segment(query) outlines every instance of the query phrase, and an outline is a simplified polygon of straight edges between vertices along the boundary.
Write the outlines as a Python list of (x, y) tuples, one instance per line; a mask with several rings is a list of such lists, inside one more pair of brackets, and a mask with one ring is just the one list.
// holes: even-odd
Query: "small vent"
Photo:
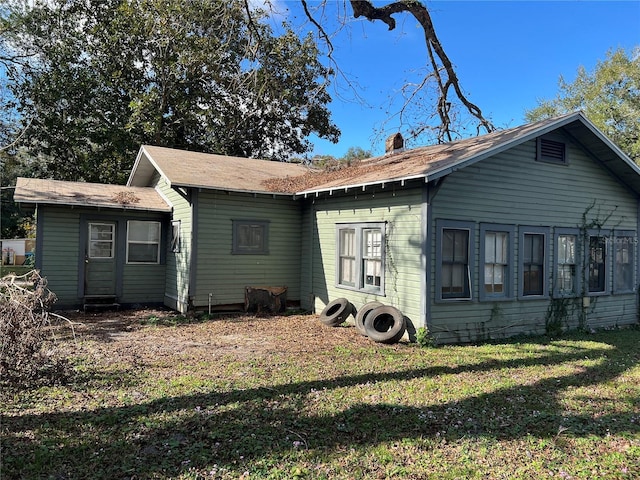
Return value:
[(566, 164), (565, 148), (565, 144), (564, 143), (541, 138), (538, 138), (537, 161)]

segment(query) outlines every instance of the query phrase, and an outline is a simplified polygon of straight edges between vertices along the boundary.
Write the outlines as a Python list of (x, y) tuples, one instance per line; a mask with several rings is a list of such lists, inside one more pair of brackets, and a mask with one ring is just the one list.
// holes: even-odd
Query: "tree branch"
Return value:
[(306, 0), (301, 0), (302, 5), (306, 16), (313, 24), (317, 29), (320, 36), (322, 37), (326, 44), (328, 49), (327, 57), (332, 58), (332, 54), (334, 49), (331, 41), (328, 35), (324, 29), (315, 19), (309, 10), (308, 5)]
[[(458, 99), (472, 116), (478, 121), (478, 132), (483, 127), (488, 133), (496, 129), (491, 122), (484, 117), (479, 107), (468, 100), (461, 89), (459, 80), (452, 64), (441, 44), (437, 36), (427, 6), (416, 0), (402, 0), (394, 2), (382, 7), (376, 7), (368, 0), (350, 0), (355, 19), (362, 16), (371, 21), (379, 20), (387, 24), (390, 31), (395, 28), (396, 23), (392, 15), (399, 13), (409, 13), (416, 19), (423, 29), (425, 37), (425, 44), (439, 93), (436, 109), (440, 120), (439, 132), (437, 137), (439, 142), (452, 140), (451, 128), (452, 124), (450, 113), (451, 103), (449, 99), (449, 92), (452, 86)], [(446, 77), (441, 76), (441, 69), (446, 73)]]

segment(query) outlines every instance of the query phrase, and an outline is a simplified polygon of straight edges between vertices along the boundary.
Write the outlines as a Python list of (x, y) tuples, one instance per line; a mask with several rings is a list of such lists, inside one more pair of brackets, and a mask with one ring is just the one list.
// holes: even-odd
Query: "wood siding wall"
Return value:
[[(341, 297), (347, 298), (358, 309), (368, 302), (377, 300), (400, 309), (409, 321), (409, 331), (422, 326), (424, 305), (421, 290), (424, 268), (422, 254), (423, 237), (422, 233), (423, 217), (422, 200), (424, 185), (411, 188), (399, 188), (394, 193), (392, 187), (382, 190), (378, 187), (363, 192), (355, 190), (351, 193), (331, 196), (324, 195), (306, 203), (305, 221), (303, 225), (304, 253), (313, 257), (311, 277), (303, 271), (304, 298), (313, 295), (315, 311), (320, 313), (329, 302)], [(336, 277), (336, 233), (338, 223), (386, 222), (385, 296), (345, 289), (337, 286)], [(308, 268), (308, 262), (303, 261), (304, 268)]]
[[(198, 192), (197, 209), (197, 225), (196, 280), (192, 298), (194, 306), (203, 307), (208, 305), (210, 293), (212, 305), (244, 304), (245, 286), (288, 286), (287, 297), (288, 301), (300, 301), (301, 235), (301, 203), (293, 201), (291, 197), (254, 196), (249, 194), (203, 191)], [(268, 254), (249, 255), (245, 254), (232, 254), (232, 220), (259, 220), (268, 222)]]
[[(462, 342), (505, 337), (520, 333), (527, 334), (545, 332), (545, 320), (552, 300), (515, 299), (511, 301), (478, 301), (479, 290), (482, 286), (482, 265), (478, 264), (480, 244), (479, 227), (481, 222), (515, 225), (514, 252), (515, 273), (512, 285), (517, 299), (519, 271), (518, 231), (521, 226), (550, 227), (550, 250), (548, 271), (549, 291), (554, 287), (551, 276), (555, 257), (553, 234), (556, 227), (578, 228), (594, 221), (604, 222), (603, 229), (631, 230), (637, 233), (638, 223), (637, 198), (606, 173), (603, 167), (566, 136), (569, 165), (555, 165), (535, 161), (536, 147), (534, 140), (449, 175), (444, 181), (432, 203), (431, 227), (433, 232), (431, 250), (431, 269), (429, 278), (434, 279), (437, 274), (435, 235), (437, 220), (457, 220), (473, 222), (475, 227), (474, 275), (471, 280), (473, 301), (437, 302), (434, 280), (429, 282), (430, 311), (428, 321), (431, 330), (439, 342)], [(635, 323), (637, 318), (636, 294), (632, 293), (589, 297), (590, 305), (584, 310), (587, 328), (593, 328)], [(566, 302), (568, 312), (562, 326), (572, 328), (579, 324), (583, 298), (579, 297)]]
[[(116, 222), (116, 229), (126, 231), (127, 220), (147, 220), (162, 221), (162, 215), (155, 213), (111, 211), (47, 206), (38, 206), (38, 222), (42, 222), (39, 232), (42, 238), (41, 252), (36, 252), (42, 275), (47, 278), (49, 289), (55, 293), (58, 298), (56, 308), (76, 307), (83, 304), (83, 285), (79, 285), (85, 254), (82, 250), (80, 240), (82, 235), (86, 235), (86, 220)], [(162, 303), (163, 297), (165, 270), (165, 264), (143, 265), (138, 264), (127, 265), (125, 259), (126, 245), (116, 245), (118, 262), (122, 262), (122, 277), (117, 279), (118, 301), (123, 304), (151, 304)], [(162, 222), (163, 236), (166, 232), (167, 222)], [(122, 236), (116, 232), (116, 238), (126, 239), (126, 235)]]
[[(166, 305), (183, 313), (187, 311), (189, 303), (190, 269), (193, 227), (192, 222), (192, 205), (183, 195), (192, 194), (185, 189), (182, 195), (167, 185), (165, 180), (156, 174), (152, 182), (154, 186), (169, 203), (173, 207), (171, 221), (180, 221), (180, 252), (172, 252), (170, 238), (168, 244), (166, 260), (166, 278), (163, 288)], [(171, 235), (171, 223), (170, 221), (168, 235)]]
[(47, 279), (49, 289), (56, 294), (58, 299), (53, 308), (75, 307), (83, 302), (78, 296), (79, 266), (79, 256), (84, 254), (79, 251), (80, 227), (80, 210), (67, 208), (50, 207), (40, 205), (37, 210), (37, 222), (39, 223), (38, 240), (41, 251), (36, 251), (38, 262), (37, 266), (41, 271), (41, 275)]

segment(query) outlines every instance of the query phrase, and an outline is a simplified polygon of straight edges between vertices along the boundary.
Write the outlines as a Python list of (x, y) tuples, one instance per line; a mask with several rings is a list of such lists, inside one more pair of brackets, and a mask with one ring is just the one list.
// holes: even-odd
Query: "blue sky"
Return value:
[[(437, 34), (450, 59), (456, 67), (461, 84), (468, 96), (500, 129), (525, 124), (524, 113), (537, 105), (537, 99), (552, 99), (558, 91), (558, 79), (562, 75), (566, 81), (573, 81), (579, 65), (591, 72), (598, 61), (605, 59), (608, 50), (622, 47), (629, 51), (640, 44), (640, 1), (427, 1)], [(364, 103), (357, 103), (349, 91), (332, 92), (334, 100), (331, 106), (334, 121), (343, 132), (338, 145), (314, 139), (315, 153), (342, 156), (350, 146), (358, 146), (380, 154), (383, 150), (380, 140), (373, 146), (374, 132), (388, 116), (389, 99), (426, 61), (423, 33), (408, 15), (396, 15), (397, 29), (389, 33), (384, 23), (350, 19), (348, 25), (334, 39), (335, 57), (341, 67), (360, 88), (358, 92)], [(286, 8), (289, 20), (296, 22), (302, 13), (298, 2), (280, 0), (280, 7)], [(345, 14), (342, 2), (336, 2), (329, 8), (339, 8)], [(351, 15), (351, 8), (347, 5), (346, 14)], [(393, 121), (387, 127), (394, 128)]]

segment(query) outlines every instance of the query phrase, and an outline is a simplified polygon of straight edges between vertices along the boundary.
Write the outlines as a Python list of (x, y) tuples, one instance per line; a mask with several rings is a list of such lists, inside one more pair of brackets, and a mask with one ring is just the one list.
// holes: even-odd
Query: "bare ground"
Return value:
[(188, 356), (194, 359), (226, 355), (242, 358), (257, 358), (276, 353), (307, 355), (332, 349), (340, 345), (372, 345), (370, 340), (358, 334), (355, 328), (349, 326), (329, 327), (322, 324), (317, 315), (255, 316), (244, 315), (223, 317), (216, 319), (171, 325), (178, 316), (172, 311), (144, 309), (140, 310), (89, 312), (58, 312), (72, 322), (59, 321), (55, 329), (58, 338), (72, 341), (75, 334), (75, 349), (96, 355), (109, 362), (142, 362)]

